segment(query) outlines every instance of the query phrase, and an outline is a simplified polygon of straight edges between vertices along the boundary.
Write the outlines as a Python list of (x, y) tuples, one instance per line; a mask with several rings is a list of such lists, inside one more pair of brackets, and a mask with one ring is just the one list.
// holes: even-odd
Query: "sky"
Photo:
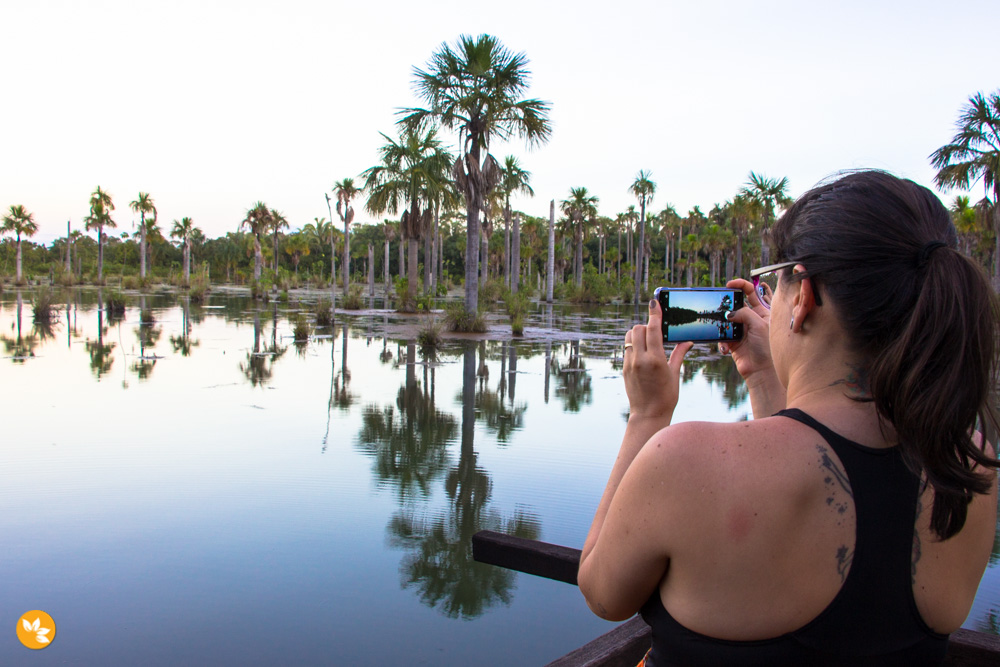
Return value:
[[(329, 215), (324, 195), (338, 181), (376, 165), (381, 132), (395, 137), (398, 109), (420, 105), (412, 89), (414, 67), (424, 67), (442, 43), (454, 44), (459, 35), (493, 34), (511, 51), (525, 53), (532, 76), (527, 95), (551, 103), (552, 139), (533, 151), (517, 141), (491, 147), (498, 159), (514, 154), (530, 173), (535, 196), (514, 198), (513, 206), (531, 215), (548, 216), (549, 201), (569, 198), (570, 188), (583, 186), (600, 199), (599, 212), (612, 217), (636, 202), (627, 190), (640, 170), (648, 170), (657, 187), (652, 211), (672, 204), (682, 215), (697, 204), (704, 212), (734, 196), (752, 172), (788, 180), (793, 197), (842, 169), (882, 168), (934, 188), (928, 155), (952, 138), (960, 109), (972, 94), (1000, 90), (995, 28), (1000, 22), (1000, 3), (995, 0), (911, 1), (629, 1), (398, 2), (173, 0), (169, 2), (1, 0), (3, 101), (0, 105), (0, 210), (19, 203), (33, 213), (39, 230), (33, 241), (47, 243), (82, 225), (92, 191), (99, 185), (113, 196), (118, 231), (132, 232), (137, 219), (128, 206), (140, 191), (152, 194), (165, 235), (174, 221), (188, 216), (210, 239), (236, 230), (247, 209), (259, 200), (284, 213), (292, 230)], [(355, 224), (391, 217), (369, 215), (358, 202)], [(947, 204), (958, 192), (941, 193)]]

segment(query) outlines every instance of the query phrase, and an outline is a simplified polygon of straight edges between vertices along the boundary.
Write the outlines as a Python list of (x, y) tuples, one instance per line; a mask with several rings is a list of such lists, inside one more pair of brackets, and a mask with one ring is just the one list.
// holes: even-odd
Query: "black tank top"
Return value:
[(645, 664), (649, 667), (716, 665), (901, 665), (912, 666), (941, 664), (947, 651), (948, 636), (933, 632), (920, 617), (912, 592), (911, 555), (916, 508), (921, 480), (905, 465), (898, 447), (879, 449), (865, 447), (838, 435), (797, 408), (776, 413), (812, 427), (829, 443), (843, 464), (852, 488), (856, 518), (856, 542), (852, 564), (841, 590), (826, 609), (802, 628), (774, 638), (754, 641), (728, 641), (690, 631), (673, 619), (663, 606), (658, 588), (639, 612), (652, 629), (652, 647)]

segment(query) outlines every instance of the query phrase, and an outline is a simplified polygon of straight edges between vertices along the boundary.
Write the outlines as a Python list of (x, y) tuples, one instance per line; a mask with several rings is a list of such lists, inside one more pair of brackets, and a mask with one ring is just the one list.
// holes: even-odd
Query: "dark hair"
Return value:
[(909, 467), (923, 474), (935, 493), (930, 527), (944, 540), (962, 530), (972, 496), (989, 492), (993, 476), (972, 471), (975, 464), (998, 468), (999, 462), (969, 440), (978, 416), (982, 425), (998, 426), (991, 395), (997, 365), (998, 299), (981, 267), (956, 250), (957, 236), (948, 211), (929, 189), (880, 171), (862, 171), (847, 174), (805, 193), (774, 225), (773, 235), (778, 261), (800, 261), (815, 286), (837, 306), (843, 326), (867, 371), (870, 395), (880, 418), (892, 424)]

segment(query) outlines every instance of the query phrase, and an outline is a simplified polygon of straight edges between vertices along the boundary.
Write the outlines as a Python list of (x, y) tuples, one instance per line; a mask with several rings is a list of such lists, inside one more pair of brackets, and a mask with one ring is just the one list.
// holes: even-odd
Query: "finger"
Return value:
[(752, 283), (744, 279), (737, 278), (727, 282), (726, 287), (733, 289), (739, 289), (744, 292), (745, 297), (745, 301), (752, 308), (758, 307), (762, 305), (758, 294)]
[(646, 332), (647, 328), (646, 325), (638, 324), (632, 328), (631, 332), (632, 336), (631, 341), (633, 344), (633, 349), (637, 352), (643, 352), (646, 348)]
[(770, 304), (773, 298), (773, 292), (769, 283), (763, 282), (762, 285), (765, 292), (763, 300), (768, 306)]
[(652, 299), (649, 303), (649, 316), (648, 325), (646, 329), (646, 347), (649, 349), (663, 349), (662, 310), (657, 300)]
[(728, 344), (724, 342), (720, 342), (718, 346), (719, 354), (726, 355), (730, 354), (730, 349)]
[(676, 345), (670, 353), (668, 364), (674, 372), (678, 372), (685, 356), (693, 347), (693, 342), (684, 342)]

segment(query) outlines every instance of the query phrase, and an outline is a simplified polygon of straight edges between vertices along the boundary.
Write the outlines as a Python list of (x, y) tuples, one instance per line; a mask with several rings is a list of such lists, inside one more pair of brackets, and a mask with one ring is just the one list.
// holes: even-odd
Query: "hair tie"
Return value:
[(928, 261), (931, 254), (938, 248), (947, 247), (947, 243), (940, 241), (931, 241), (923, 246), (918, 255), (917, 262), (917, 269), (923, 269)]

